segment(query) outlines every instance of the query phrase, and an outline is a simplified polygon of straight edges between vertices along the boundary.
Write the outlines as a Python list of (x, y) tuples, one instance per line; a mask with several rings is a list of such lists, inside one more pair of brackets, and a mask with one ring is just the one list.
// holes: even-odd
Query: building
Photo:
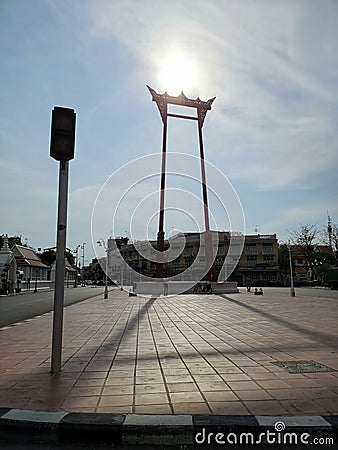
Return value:
[(266, 235), (256, 234), (258, 235), (249, 235), (245, 236), (245, 242), (242, 255), (238, 266), (233, 277), (235, 282), (237, 280), (239, 285), (247, 285), (249, 281), (253, 285), (263, 286), (279, 284), (281, 282), (280, 275), (280, 271), (278, 261), (278, 243), (276, 234)]
[(33, 279), (42, 280), (48, 280), (50, 276), (50, 267), (42, 262), (33, 249), (17, 244), (13, 246), (12, 251), (14, 257), (16, 261), (17, 269), (23, 272), (23, 280)]
[[(249, 284), (260, 286), (280, 284), (280, 272), (278, 264), (278, 244), (276, 234), (268, 235), (254, 235), (240, 236), (237, 240), (227, 232), (212, 231), (215, 276), (216, 280), (221, 275), (221, 280), (236, 281), (240, 287)], [(108, 274), (111, 279), (118, 280), (124, 279), (126, 283), (141, 280), (143, 275), (150, 277), (155, 277), (156, 271), (156, 241), (144, 241), (129, 243), (122, 243), (121, 240), (109, 239), (108, 244)], [(203, 278), (205, 265), (204, 233), (185, 233), (170, 238), (170, 249), (164, 259), (164, 277), (173, 277), (177, 280), (193, 280), (198, 281)], [(169, 249), (168, 239), (165, 243), (165, 251)], [(226, 271), (232, 272), (229, 278), (226, 274)], [(227, 266), (223, 266), (227, 255)], [(230, 237), (232, 242), (230, 247)]]
[(16, 261), (11, 250), (8, 245), (8, 239), (7, 235), (2, 237), (2, 245), (0, 251), (0, 295), (6, 295), (9, 293), (13, 293), (14, 291), (15, 284), (17, 280), (17, 268)]
[[(77, 271), (74, 267), (73, 268), (66, 257), (65, 259), (65, 274), (64, 278), (66, 282), (73, 281), (75, 281)], [(51, 281), (55, 281), (56, 265), (56, 261), (53, 262), (51, 269)]]

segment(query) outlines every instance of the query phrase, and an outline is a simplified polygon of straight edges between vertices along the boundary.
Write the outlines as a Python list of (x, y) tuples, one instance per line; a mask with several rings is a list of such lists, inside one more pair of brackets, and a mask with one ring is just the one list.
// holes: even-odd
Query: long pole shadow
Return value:
[(313, 339), (321, 342), (322, 344), (324, 340), (326, 346), (330, 345), (336, 348), (338, 339), (337, 337), (327, 333), (319, 331), (309, 329), (303, 326), (296, 324), (290, 322), (276, 315), (262, 310), (239, 300), (235, 300), (229, 297), (224, 294), (219, 294), (218, 296), (223, 298), (229, 302), (240, 306), (246, 309), (274, 322), (283, 327), (296, 331)]

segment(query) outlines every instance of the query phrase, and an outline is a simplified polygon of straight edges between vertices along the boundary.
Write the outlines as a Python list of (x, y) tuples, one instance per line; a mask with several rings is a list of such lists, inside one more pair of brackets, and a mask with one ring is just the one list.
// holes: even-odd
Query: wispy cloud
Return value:
[[(188, 96), (206, 99), (217, 96), (203, 128), (206, 159), (226, 174), (242, 196), (241, 201), (245, 206), (249, 231), (257, 225), (269, 232), (292, 228), (304, 215), (312, 224), (328, 207), (332, 216), (338, 216), (336, 201), (337, 193), (338, 139), (336, 130), (338, 118), (338, 3), (334, 0), (319, 1), (313, 0), (238, 1), (198, 0), (145, 1), (77, 0), (70, 2), (41, 1), (34, 5), (29, 2), (3, 2), (0, 28), (3, 90), (0, 138), (2, 151), (1, 170), (2, 207), (6, 212), (2, 218), (2, 233), (20, 229), (40, 246), (42, 237), (49, 246), (54, 239), (57, 195), (57, 164), (48, 157), (51, 108), (55, 105), (73, 106), (77, 112), (76, 159), (71, 163), (69, 209), (69, 245), (89, 240), (91, 211), (97, 193), (109, 174), (134, 158), (161, 152), (161, 120), (145, 86), (146, 82), (161, 92), (167, 88), (159, 76), (163, 60), (172, 53), (186, 56), (197, 66), (195, 83), (184, 91)], [(192, 125), (171, 119), (169, 125), (168, 150), (198, 155), (198, 139)], [(127, 207), (118, 232), (124, 233), (129, 223)], [(168, 187), (186, 188), (185, 181), (170, 184), (173, 180), (168, 178)], [(213, 211), (217, 223), (226, 223), (226, 214), (217, 216), (218, 211)], [(144, 186), (136, 193), (145, 198), (149, 192)], [(152, 202), (143, 208), (146, 215), (152, 212)], [(224, 188), (221, 182), (215, 185), (217, 193)], [(129, 205), (133, 209), (136, 199), (131, 196)], [(154, 171), (160, 171), (160, 163), (155, 162)], [(181, 172), (189, 172), (189, 167), (180, 167)], [(200, 197), (200, 186), (193, 191)], [(153, 189), (158, 189), (157, 178)], [(120, 182), (128, 184), (128, 178)]]
[(171, 47), (193, 55), (200, 65), (201, 79), (198, 94), (207, 98), (215, 94), (217, 98), (214, 109), (210, 115), (210, 144), (208, 154), (213, 162), (220, 157), (229, 159), (233, 178), (250, 182), (259, 189), (278, 189), (301, 185), (304, 180), (331, 169), (337, 161), (336, 121), (338, 108), (337, 99), (333, 94), (338, 88), (337, 28), (334, 20), (338, 18), (338, 5), (334, 2), (326, 2), (319, 9), (318, 2), (235, 2), (172, 2), (165, 8), (153, 1), (139, 3), (127, 1), (122, 9), (118, 3), (105, 2), (100, 11), (91, 12), (93, 23), (92, 37), (99, 38), (113, 36), (124, 44), (130, 53), (149, 65), (149, 74), (156, 86), (157, 63)]

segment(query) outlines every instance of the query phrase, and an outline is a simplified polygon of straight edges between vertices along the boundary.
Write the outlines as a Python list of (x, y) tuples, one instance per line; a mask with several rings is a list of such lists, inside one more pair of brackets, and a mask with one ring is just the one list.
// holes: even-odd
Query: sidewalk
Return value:
[(290, 373), (273, 362), (310, 360), (338, 370), (337, 345), (338, 302), (334, 299), (322, 299), (315, 297), (290, 297), (285, 295), (269, 293), (261, 297), (250, 293), (230, 294), (226, 296), (190, 295), (153, 298), (129, 297), (127, 293), (114, 288), (106, 300), (97, 297), (65, 308), (62, 374), (50, 375), (52, 312), (13, 326), (0, 329), (0, 407), (32, 410), (95, 413), (150, 414), (179, 415), (183, 414), (280, 416), (333, 415), (338, 413), (338, 372), (320, 372)]

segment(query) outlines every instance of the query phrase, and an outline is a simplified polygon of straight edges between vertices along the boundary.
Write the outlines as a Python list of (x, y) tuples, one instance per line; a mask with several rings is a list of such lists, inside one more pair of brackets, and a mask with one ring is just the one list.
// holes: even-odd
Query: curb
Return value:
[[(271, 439), (277, 440), (273, 443), (279, 447), (285, 447), (284, 436), (293, 434), (293, 438), (301, 439), (308, 439), (307, 445), (316, 443), (323, 448), (337, 448), (338, 442), (338, 416), (249, 416), (191, 415), (154, 415), (95, 413), (77, 413), (36, 411), (4, 408), (0, 408), (0, 440), (1, 444), (27, 442), (39, 444), (61, 445), (67, 443), (87, 444), (91, 442), (96, 445), (113, 446), (118, 445), (139, 446), (160, 446), (182, 448), (209, 446), (230, 446), (234, 447), (245, 444), (249, 446), (255, 446), (263, 444), (271, 444)], [(297, 446), (305, 443), (299, 439)]]

